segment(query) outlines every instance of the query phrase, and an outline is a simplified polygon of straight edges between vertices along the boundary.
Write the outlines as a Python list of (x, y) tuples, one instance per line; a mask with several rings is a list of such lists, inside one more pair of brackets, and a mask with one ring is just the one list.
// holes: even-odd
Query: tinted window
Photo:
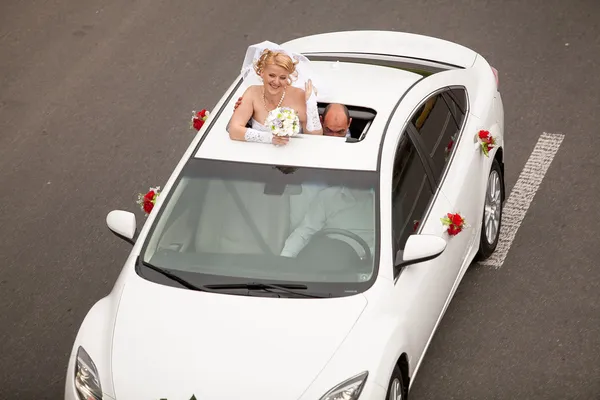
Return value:
[(417, 131), (420, 136), (426, 152), (433, 161), (433, 171), (434, 177), (438, 183), (442, 176), (446, 163), (450, 159), (457, 137), (458, 127), (454, 117), (449, 109), (446, 101), (440, 93), (429, 98), (415, 115), (412, 120)]
[(392, 218), (395, 252), (403, 249), (408, 237), (416, 231), (422, 219), (433, 194), (430, 187), (425, 170), (414, 146), (406, 131), (402, 137), (395, 156), (392, 187)]
[[(191, 159), (185, 168), (150, 232), (141, 254), (142, 260), (162, 268), (166, 268), (197, 285), (260, 282), (305, 284), (310, 291), (335, 295), (353, 294), (367, 287), (376, 267), (377, 242), (376, 195), (378, 176), (376, 172), (331, 170), (250, 164), (209, 160)], [(323, 229), (330, 229), (329, 235), (317, 235)], [(242, 294), (248, 291), (233, 290), (232, 293)]]
[(456, 88), (447, 91), (444, 95), (444, 97), (459, 129), (461, 128), (464, 121), (465, 116), (466, 112), (466, 93), (464, 89)]

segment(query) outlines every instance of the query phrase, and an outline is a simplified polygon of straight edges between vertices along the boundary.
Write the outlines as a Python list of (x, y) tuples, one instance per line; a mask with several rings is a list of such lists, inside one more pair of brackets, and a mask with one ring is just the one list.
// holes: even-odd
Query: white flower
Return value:
[(287, 107), (282, 107), (272, 110), (267, 116), (265, 124), (274, 135), (279, 136), (294, 136), (298, 134), (300, 130), (300, 124), (298, 116), (295, 110)]

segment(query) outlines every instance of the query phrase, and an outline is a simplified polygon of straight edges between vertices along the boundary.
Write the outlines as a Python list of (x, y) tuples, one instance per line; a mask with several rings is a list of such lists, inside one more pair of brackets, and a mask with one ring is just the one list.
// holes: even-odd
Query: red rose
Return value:
[(201, 119), (195, 118), (193, 122), (193, 126), (198, 132), (201, 129), (204, 123), (205, 122)]
[(154, 206), (152, 202), (148, 201), (145, 201), (143, 205), (144, 211), (148, 214), (152, 211), (153, 207)]
[(445, 217), (441, 218), (442, 225), (448, 226), (446, 231), (450, 236), (454, 236), (458, 234), (462, 231), (465, 224), (465, 220), (460, 214), (456, 213), (447, 213)]
[(419, 226), (419, 222), (421, 221), (414, 221), (413, 228), (413, 232), (416, 232)]
[(448, 234), (452, 236), (453, 236), (457, 235), (460, 231), (460, 228), (457, 227), (453, 225), (450, 225), (448, 229)]
[(150, 191), (144, 196), (144, 200), (146, 201), (150, 201), (154, 198), (155, 194), (155, 192), (154, 191)]
[(449, 151), (452, 149), (453, 144), (453, 140), (451, 140), (448, 144), (446, 150)]
[(463, 221), (462, 217), (458, 214), (453, 214), (450, 218), (451, 221), (453, 225), (459, 226), (461, 225)]
[(204, 118), (206, 115), (206, 109), (204, 109), (200, 111), (196, 114), (201, 118)]
[(489, 131), (484, 130), (480, 130), (478, 135), (480, 139), (486, 139), (488, 138), (490, 134)]

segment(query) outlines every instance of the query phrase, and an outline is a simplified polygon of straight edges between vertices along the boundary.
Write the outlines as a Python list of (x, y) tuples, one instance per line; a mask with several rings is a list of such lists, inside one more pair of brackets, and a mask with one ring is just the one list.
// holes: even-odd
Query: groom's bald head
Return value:
[(327, 106), (324, 111), (322, 117), (323, 134), (329, 136), (345, 137), (352, 120), (349, 115), (347, 107), (341, 104), (333, 103)]

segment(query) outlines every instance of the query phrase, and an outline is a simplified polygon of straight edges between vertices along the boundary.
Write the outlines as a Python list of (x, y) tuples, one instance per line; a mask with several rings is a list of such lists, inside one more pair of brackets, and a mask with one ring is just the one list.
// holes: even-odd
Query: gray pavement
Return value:
[(137, 192), (165, 181), (195, 133), (187, 128), (192, 109), (212, 108), (237, 74), (247, 45), (264, 40), (279, 42), (314, 33), (352, 29), (383, 29), (414, 32), (457, 41), (483, 54), (500, 71), (500, 85), (505, 104), (507, 143), (507, 186), (511, 189), (542, 131), (567, 135), (535, 198), (501, 270), (475, 265), (466, 275), (432, 343), (411, 394), (412, 399), (600, 399), (600, 247), (598, 243), (600, 154), (597, 146), (600, 81), (600, 4), (593, 0), (466, 1), (327, 1), (242, 2), (223, 0), (216, 3), (189, 1), (29, 1), (3, 0), (0, 5), (0, 311), (0, 399), (61, 399), (67, 358), (79, 324), (92, 304), (110, 291), (130, 247), (110, 234), (105, 225), (105, 214), (114, 208), (133, 209)]

